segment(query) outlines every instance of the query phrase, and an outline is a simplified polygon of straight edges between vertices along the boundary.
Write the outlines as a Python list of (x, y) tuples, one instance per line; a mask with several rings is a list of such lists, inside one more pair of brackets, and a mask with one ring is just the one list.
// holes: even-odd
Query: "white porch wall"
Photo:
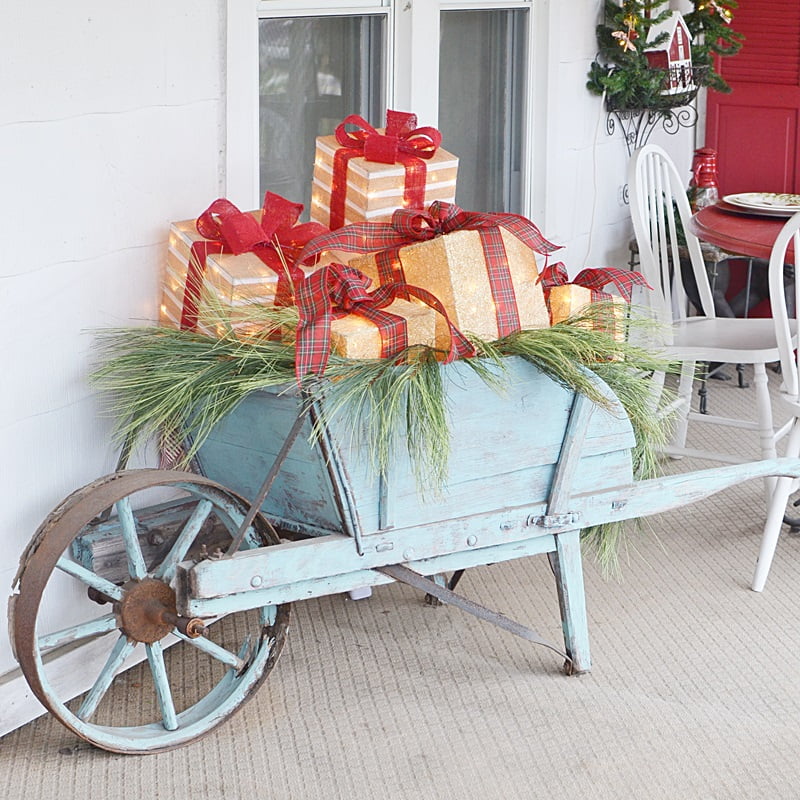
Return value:
[[(4, 0), (0, 47), (3, 101), (0, 105), (0, 150), (4, 155), (0, 218), (5, 222), (4, 257), (0, 262), (0, 346), (6, 367), (0, 402), (0, 547), (5, 556), (0, 567), (0, 596), (7, 597), (21, 552), (44, 517), (67, 493), (112, 469), (117, 456), (109, 441), (109, 425), (85, 379), (91, 365), (91, 329), (154, 320), (169, 221), (194, 216), (225, 190), (224, 92), (225, 0), (138, 0), (76, 0), (67, 4), (46, 0), (32, 4)], [(543, 0), (536, 10), (548, 42), (544, 85), (537, 89), (537, 102), (546, 103), (546, 123), (535, 138), (540, 152), (534, 218), (550, 239), (566, 246), (562, 257), (573, 272), (587, 265), (625, 264), (630, 230), (628, 208), (616, 201), (628, 158), (620, 135), (607, 136), (600, 100), (584, 90), (586, 74), (596, 49), (594, 33), (600, 0)], [(0, 735), (20, 721), (16, 700), (37, 712), (20, 690), (4, 617), (0, 614)], [(692, 147), (689, 135), (662, 138), (688, 167)]]
[[(3, 257), (0, 261), (0, 348), (5, 366), (0, 403), (0, 546), (4, 556), (0, 569), (1, 596), (7, 597), (21, 551), (49, 510), (69, 492), (112, 469), (117, 457), (109, 442), (109, 425), (85, 379), (90, 368), (92, 335), (85, 330), (155, 319), (160, 269), (170, 221), (191, 216), (222, 193), (223, 65), (224, 17), (220, 0), (144, 0), (134, 3), (104, 0), (17, 2), (3, 0), (0, 33), (0, 72), (3, 76), (0, 131), (3, 172), (0, 218), (4, 221)], [(0, 617), (0, 675), (14, 669), (4, 613)], [(0, 732), (6, 731), (7, 697), (0, 691)]]

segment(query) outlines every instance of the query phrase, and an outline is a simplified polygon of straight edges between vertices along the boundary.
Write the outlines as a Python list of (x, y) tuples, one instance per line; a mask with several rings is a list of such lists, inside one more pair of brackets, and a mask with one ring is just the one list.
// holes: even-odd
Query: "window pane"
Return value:
[(369, 120), (380, 119), (384, 109), (384, 16), (364, 16), (356, 17), (316, 17), (265, 19), (259, 21), (260, 83), (260, 193), (271, 190), (295, 202), (303, 202), (308, 216), (316, 136), (333, 133), (335, 127), (348, 114), (359, 114)]
[(527, 61), (527, 9), (498, 10), (446, 11), (441, 16), (440, 74), (439, 87), (439, 124), (445, 147), (460, 157), (456, 199), (459, 205), (470, 210), (522, 213), (521, 175), (525, 112), (525, 65)]

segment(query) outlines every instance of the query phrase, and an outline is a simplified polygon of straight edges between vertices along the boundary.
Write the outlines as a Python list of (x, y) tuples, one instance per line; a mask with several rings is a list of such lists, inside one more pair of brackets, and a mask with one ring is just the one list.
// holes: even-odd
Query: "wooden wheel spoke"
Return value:
[[(209, 547), (207, 533), (234, 534), (249, 510), (243, 500), (209, 479), (187, 473), (156, 470), (120, 470), (75, 491), (45, 518), (25, 553), (15, 581), (9, 625), (21, 669), (38, 701), (75, 735), (111, 752), (144, 754), (171, 750), (211, 731), (237, 710), (265, 680), (284, 644), (289, 624), (290, 605), (231, 612), (232, 622), (224, 640), (211, 633), (215, 642), (202, 636), (203, 628), (218, 622), (224, 615), (199, 619), (178, 616), (179, 596), (175, 583), (179, 564), (192, 557), (201, 539)], [(179, 686), (174, 671), (185, 657), (198, 661), (207, 678), (193, 686)], [(76, 613), (53, 624), (50, 610), (66, 592), (85, 597)], [(259, 515), (243, 536), (244, 548), (259, 548), (273, 538)], [(137, 663), (153, 677), (136, 672), (128, 678), (124, 671)]]
[(168, 730), (177, 730), (178, 722), (165, 665), (162, 646), (160, 642), (156, 642), (146, 645), (146, 651), (162, 715), (163, 726)]
[(39, 637), (37, 641), (40, 652), (72, 642), (106, 633), (117, 628), (117, 621), (114, 614), (109, 614), (87, 622), (80, 623), (46, 635)]
[(118, 518), (127, 558), (129, 574), (133, 578), (140, 580), (146, 576), (147, 571), (136, 529), (136, 521), (130, 503), (129, 497), (124, 497), (116, 503)]
[(77, 717), (85, 722), (89, 720), (96, 710), (100, 702), (108, 690), (116, 674), (127, 658), (134, 650), (136, 643), (130, 640), (122, 633), (117, 640), (94, 684), (84, 699), (77, 713)]
[(121, 600), (123, 595), (122, 588), (98, 575), (75, 562), (62, 556), (56, 563), (56, 567), (62, 571), (71, 575), (86, 585), (95, 589), (114, 600)]
[(180, 532), (167, 555), (153, 576), (168, 583), (174, 575), (178, 564), (184, 560), (190, 547), (213, 508), (213, 504), (207, 500), (201, 500), (194, 509), (191, 515)]
[(203, 636), (193, 639), (182, 634), (176, 630), (174, 633), (180, 638), (215, 659), (238, 671), (240, 671), (246, 664), (244, 656), (249, 648), (249, 642), (250, 636), (246, 637), (244, 644), (238, 655), (224, 648)]

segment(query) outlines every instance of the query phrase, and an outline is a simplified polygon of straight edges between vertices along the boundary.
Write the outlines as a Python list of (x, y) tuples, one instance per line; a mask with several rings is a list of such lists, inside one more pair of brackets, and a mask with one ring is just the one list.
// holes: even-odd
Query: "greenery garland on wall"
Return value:
[(596, 29), (599, 52), (589, 71), (587, 87), (593, 93), (606, 96), (607, 109), (646, 109), (665, 110), (690, 101), (697, 89), (703, 86), (727, 93), (730, 88), (715, 68), (715, 56), (730, 56), (739, 51), (744, 37), (731, 28), (733, 13), (738, 6), (737, 0), (695, 0), (693, 11), (682, 15), (691, 36), (694, 92), (670, 96), (664, 94), (666, 71), (652, 67), (644, 51), (664, 42), (667, 35), (663, 34), (647, 41), (652, 27), (665, 22), (673, 12), (666, 7), (668, 0), (625, 0), (620, 4), (612, 0), (605, 0), (604, 20)]

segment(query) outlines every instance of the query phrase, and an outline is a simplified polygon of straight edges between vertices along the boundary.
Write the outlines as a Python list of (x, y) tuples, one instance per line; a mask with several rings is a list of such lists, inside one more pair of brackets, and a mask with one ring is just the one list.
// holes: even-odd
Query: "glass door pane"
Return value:
[(528, 13), (526, 9), (493, 9), (489, 10), (444, 11), (441, 15), (440, 77), (439, 82), (439, 127), (442, 133), (444, 146), (460, 158), (456, 200), (465, 209), (482, 211), (522, 213), (522, 188), (521, 183), (525, 113)]
[(263, 19), (259, 21), (260, 95), (259, 117), (260, 135), (260, 181), (261, 195), (268, 189), (305, 206), (307, 220), (310, 198), (316, 136), (332, 133), (345, 116), (355, 113), (370, 121), (380, 121), (385, 109), (384, 86), (385, 17), (381, 15), (339, 17), (331, 16)]

